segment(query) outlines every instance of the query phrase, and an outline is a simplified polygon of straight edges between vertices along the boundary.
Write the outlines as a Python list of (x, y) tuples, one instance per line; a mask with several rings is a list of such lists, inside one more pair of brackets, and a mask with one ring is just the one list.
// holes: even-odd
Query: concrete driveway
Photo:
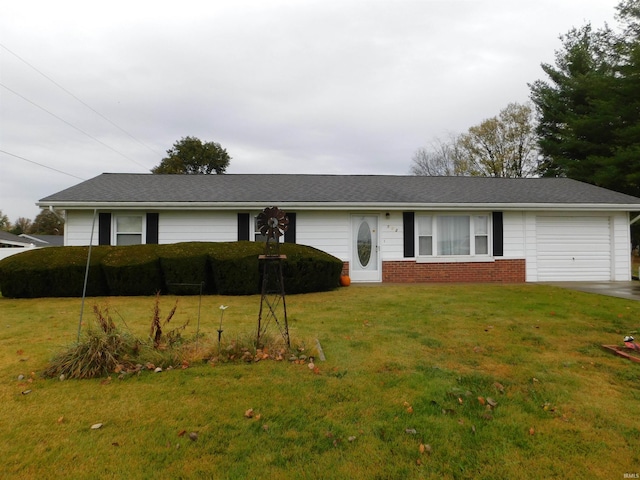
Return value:
[(622, 298), (627, 299), (640, 301), (640, 281), (622, 281), (620, 282), (545, 282), (545, 284), (589, 293), (593, 293)]

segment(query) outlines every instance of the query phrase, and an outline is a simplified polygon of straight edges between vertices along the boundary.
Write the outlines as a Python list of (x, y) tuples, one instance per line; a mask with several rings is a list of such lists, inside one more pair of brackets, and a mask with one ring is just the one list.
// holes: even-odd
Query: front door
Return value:
[(380, 282), (380, 258), (378, 248), (378, 217), (374, 216), (352, 215), (352, 252), (350, 264), (350, 273), (351, 279), (355, 282)]

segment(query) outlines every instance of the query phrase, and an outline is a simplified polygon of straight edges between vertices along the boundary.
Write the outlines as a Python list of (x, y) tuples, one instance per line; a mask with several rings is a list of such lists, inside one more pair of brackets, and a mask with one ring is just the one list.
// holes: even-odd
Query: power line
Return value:
[(128, 136), (135, 141), (160, 157), (164, 154), (158, 152), (148, 145), (137, 138), (104, 115), (89, 105), (81, 99), (47, 75), (30, 63), (4, 45), (0, 43), (0, 47), (1, 47), (45, 78), (67, 94), (97, 115)]
[(116, 153), (126, 159), (136, 164), (142, 168), (148, 171), (148, 168), (135, 160), (131, 158), (107, 144), (85, 131), (67, 121), (50, 111), (20, 94), (12, 89), (1, 83), (0, 82), (0, 86), (27, 102), (36, 107), (47, 113), (60, 121), (71, 127), (95, 141)]
[(54, 168), (34, 161), (18, 155), (2, 150), (0, 152), (18, 159), (31, 163), (50, 170), (66, 175), (73, 177), (80, 180), (86, 180), (86, 179)]

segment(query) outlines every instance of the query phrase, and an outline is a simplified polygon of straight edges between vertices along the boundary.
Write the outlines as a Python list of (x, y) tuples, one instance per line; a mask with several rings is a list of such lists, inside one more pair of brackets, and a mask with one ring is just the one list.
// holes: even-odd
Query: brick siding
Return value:
[(525, 259), (501, 259), (494, 262), (427, 263), (417, 263), (413, 261), (384, 261), (382, 267), (382, 282), (405, 283), (438, 282), (474, 282), (497, 283), (525, 283), (526, 274)]

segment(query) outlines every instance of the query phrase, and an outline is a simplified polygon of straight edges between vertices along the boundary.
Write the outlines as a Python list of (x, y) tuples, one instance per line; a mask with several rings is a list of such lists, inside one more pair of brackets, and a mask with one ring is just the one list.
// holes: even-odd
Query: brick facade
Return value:
[(398, 283), (444, 282), (473, 282), (496, 283), (525, 283), (526, 274), (525, 259), (497, 259), (493, 262), (425, 263), (417, 263), (413, 261), (384, 261), (382, 267), (382, 281)]

